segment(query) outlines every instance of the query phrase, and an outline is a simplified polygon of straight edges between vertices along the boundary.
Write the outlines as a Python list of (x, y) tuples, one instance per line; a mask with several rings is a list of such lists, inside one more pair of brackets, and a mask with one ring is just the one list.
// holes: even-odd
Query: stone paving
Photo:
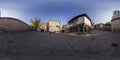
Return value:
[(7, 33), (0, 33), (0, 60), (120, 60), (120, 33), (116, 33), (103, 31), (99, 31), (95, 30), (96, 31), (92, 31), (91, 34), (83, 35), (77, 35), (66, 33), (56, 34), (46, 33), (31, 31), (33, 32), (25, 32)]

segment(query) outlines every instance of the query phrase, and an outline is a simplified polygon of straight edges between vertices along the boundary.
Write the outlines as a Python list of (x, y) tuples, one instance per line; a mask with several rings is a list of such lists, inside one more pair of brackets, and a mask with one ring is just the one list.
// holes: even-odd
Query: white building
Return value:
[(41, 22), (39, 25), (39, 27), (42, 33), (43, 32), (47, 32), (47, 23), (45, 23)]
[(91, 19), (89, 18), (87, 14), (84, 14), (76, 16), (69, 21), (68, 20), (67, 28), (68, 32), (84, 32), (89, 31), (92, 27), (93, 29), (93, 23)]
[(48, 28), (49, 32), (53, 32), (58, 33), (60, 32), (60, 22), (55, 20), (49, 20), (48, 24)]
[(103, 23), (99, 23), (95, 25), (95, 29), (102, 30), (103, 30), (104, 24)]
[(115, 10), (113, 13), (113, 16), (111, 22), (111, 30), (114, 32), (120, 32), (120, 11), (119, 10)]

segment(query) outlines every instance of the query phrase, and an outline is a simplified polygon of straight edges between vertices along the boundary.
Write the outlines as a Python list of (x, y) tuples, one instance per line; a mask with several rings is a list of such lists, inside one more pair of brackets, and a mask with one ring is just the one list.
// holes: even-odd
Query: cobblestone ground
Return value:
[(58, 34), (54, 34), (38, 32), (25, 32), (7, 33), (0, 33), (0, 60), (120, 60), (120, 33), (107, 32), (103, 31), (99, 31), (95, 30), (96, 31), (92, 31), (91, 34), (83, 35), (77, 35), (65, 33)]

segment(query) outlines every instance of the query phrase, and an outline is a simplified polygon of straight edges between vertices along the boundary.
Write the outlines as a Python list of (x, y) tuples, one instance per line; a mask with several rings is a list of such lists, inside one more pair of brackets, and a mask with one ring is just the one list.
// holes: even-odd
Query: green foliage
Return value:
[(47, 23), (47, 31), (49, 31), (49, 23)]
[(62, 30), (64, 30), (66, 25), (63, 25), (62, 28)]
[(31, 19), (32, 26), (36, 29), (39, 28), (40, 19), (39, 18), (35, 18), (34, 20)]
[(105, 26), (111, 26), (111, 22), (107, 22), (106, 21)]

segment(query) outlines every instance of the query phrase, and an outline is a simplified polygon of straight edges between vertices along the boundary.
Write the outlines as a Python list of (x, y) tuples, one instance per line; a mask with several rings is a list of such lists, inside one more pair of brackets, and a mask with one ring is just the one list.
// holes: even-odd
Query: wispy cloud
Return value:
[(91, 19), (93, 19), (94, 22), (97, 23), (105, 22), (110, 21), (112, 16), (112, 12), (115, 10), (119, 10), (120, 8), (119, 3), (120, 1), (118, 0), (90, 0), (92, 1), (84, 0), (1, 0), (0, 5), (0, 10), (2, 11), (2, 15), (5, 16), (10, 16), (22, 19), (23, 20), (28, 23), (30, 22), (28, 22), (31, 18), (38, 17), (39, 17), (43, 20), (41, 21), (46, 21), (50, 19), (55, 19), (60, 21), (64, 24), (73, 17), (80, 14), (84, 13), (88, 13), (86, 14), (90, 15)]

